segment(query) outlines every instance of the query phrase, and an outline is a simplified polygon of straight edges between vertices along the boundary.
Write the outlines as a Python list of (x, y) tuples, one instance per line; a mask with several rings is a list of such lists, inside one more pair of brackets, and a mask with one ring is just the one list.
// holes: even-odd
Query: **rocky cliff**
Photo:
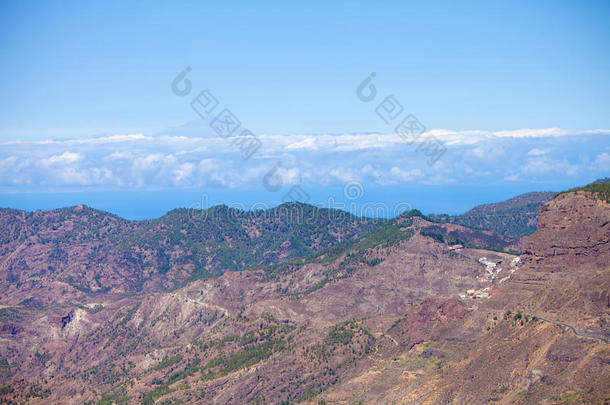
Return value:
[(503, 294), (497, 294), (496, 299), (504, 305), (518, 306), (527, 312), (536, 313), (583, 327), (607, 329), (610, 319), (610, 203), (582, 190), (559, 195), (540, 208), (539, 219), (539, 230), (526, 240), (522, 260), (524, 264), (522, 268), (504, 289)]
[(590, 192), (583, 191), (561, 194), (541, 207), (538, 216), (538, 231), (526, 240), (523, 253), (524, 260), (533, 264), (543, 264), (538, 268), (543, 271), (556, 266), (557, 271), (564, 271), (581, 265), (603, 267), (610, 263), (610, 204), (604, 200), (593, 198)]

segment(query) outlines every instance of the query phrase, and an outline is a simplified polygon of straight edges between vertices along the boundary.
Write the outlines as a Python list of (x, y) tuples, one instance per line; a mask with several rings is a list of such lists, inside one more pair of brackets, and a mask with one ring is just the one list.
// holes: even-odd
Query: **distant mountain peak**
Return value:
[(610, 184), (610, 177), (606, 177), (598, 179), (591, 183), (592, 184)]
[(516, 196), (507, 200), (496, 203), (478, 205), (465, 213), (457, 216), (439, 215), (432, 215), (431, 217), (438, 220), (445, 221), (462, 225), (477, 229), (489, 230), (506, 236), (517, 237), (532, 234), (537, 228), (537, 216), (539, 207), (551, 199), (557, 194), (554, 192), (531, 192)]

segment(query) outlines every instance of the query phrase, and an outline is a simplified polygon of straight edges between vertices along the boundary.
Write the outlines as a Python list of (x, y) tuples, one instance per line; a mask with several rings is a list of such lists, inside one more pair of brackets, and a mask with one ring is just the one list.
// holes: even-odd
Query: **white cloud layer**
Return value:
[(0, 144), (0, 187), (5, 191), (25, 191), (82, 187), (126, 188), (225, 187), (262, 186), (265, 176), (281, 180), (283, 185), (300, 184), (312, 187), (339, 185), (351, 181), (381, 185), (460, 183), (464, 181), (538, 181), (559, 176), (578, 177), (583, 175), (602, 177), (610, 172), (610, 130), (570, 131), (554, 128), (490, 132), (482, 131), (468, 131), (432, 130), (420, 137), (419, 142), (433, 136), (445, 145), (446, 151), (432, 166), (423, 141), (409, 145), (395, 134), (260, 135), (261, 146), (248, 160), (243, 160), (243, 153), (235, 139), (208, 135), (210, 131), (201, 131), (205, 136), (192, 136), (193, 128), (190, 124), (187, 136), (178, 128), (158, 136), (136, 134), (86, 138), (73, 140), (15, 141)]

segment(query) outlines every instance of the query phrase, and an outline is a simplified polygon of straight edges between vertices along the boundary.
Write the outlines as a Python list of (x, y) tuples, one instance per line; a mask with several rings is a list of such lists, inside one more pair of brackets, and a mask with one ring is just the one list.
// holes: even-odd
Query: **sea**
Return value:
[(244, 210), (267, 209), (289, 201), (306, 202), (320, 207), (341, 209), (361, 216), (390, 218), (410, 209), (417, 209), (426, 214), (461, 214), (480, 204), (499, 202), (523, 193), (535, 191), (562, 191), (571, 185), (553, 189), (543, 184), (473, 184), (386, 186), (367, 186), (357, 183), (339, 187), (325, 187), (309, 188), (301, 186), (272, 191), (263, 188), (232, 189), (220, 188), (148, 190), (84, 190), (32, 192), (0, 192), (0, 207), (30, 211), (55, 209), (83, 204), (131, 220), (141, 220), (157, 218), (175, 208), (185, 208), (204, 209), (221, 204)]

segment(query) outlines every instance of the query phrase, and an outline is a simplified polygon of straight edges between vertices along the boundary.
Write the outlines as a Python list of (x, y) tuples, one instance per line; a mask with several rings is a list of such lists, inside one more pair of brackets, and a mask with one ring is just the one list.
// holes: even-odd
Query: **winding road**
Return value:
[(571, 330), (576, 336), (584, 338), (591, 339), (601, 342), (606, 343), (610, 343), (610, 340), (601, 333), (582, 332), (578, 330), (572, 325), (560, 321), (552, 320), (538, 315), (526, 314), (531, 317), (536, 316), (536, 318), (546, 322), (565, 327)]
[[(523, 313), (522, 315), (532, 318), (536, 318), (539, 320), (560, 326), (570, 329), (577, 337), (589, 339), (608, 344), (610, 340), (604, 333), (600, 331), (599, 333), (588, 331), (580, 331), (573, 325), (563, 322), (555, 320), (549, 319), (545, 317), (539, 315), (527, 313)], [(480, 311), (490, 312), (498, 314), (502, 314), (506, 312), (500, 310), (485, 308), (481, 308), (477, 306), (468, 309), (474, 309)]]

